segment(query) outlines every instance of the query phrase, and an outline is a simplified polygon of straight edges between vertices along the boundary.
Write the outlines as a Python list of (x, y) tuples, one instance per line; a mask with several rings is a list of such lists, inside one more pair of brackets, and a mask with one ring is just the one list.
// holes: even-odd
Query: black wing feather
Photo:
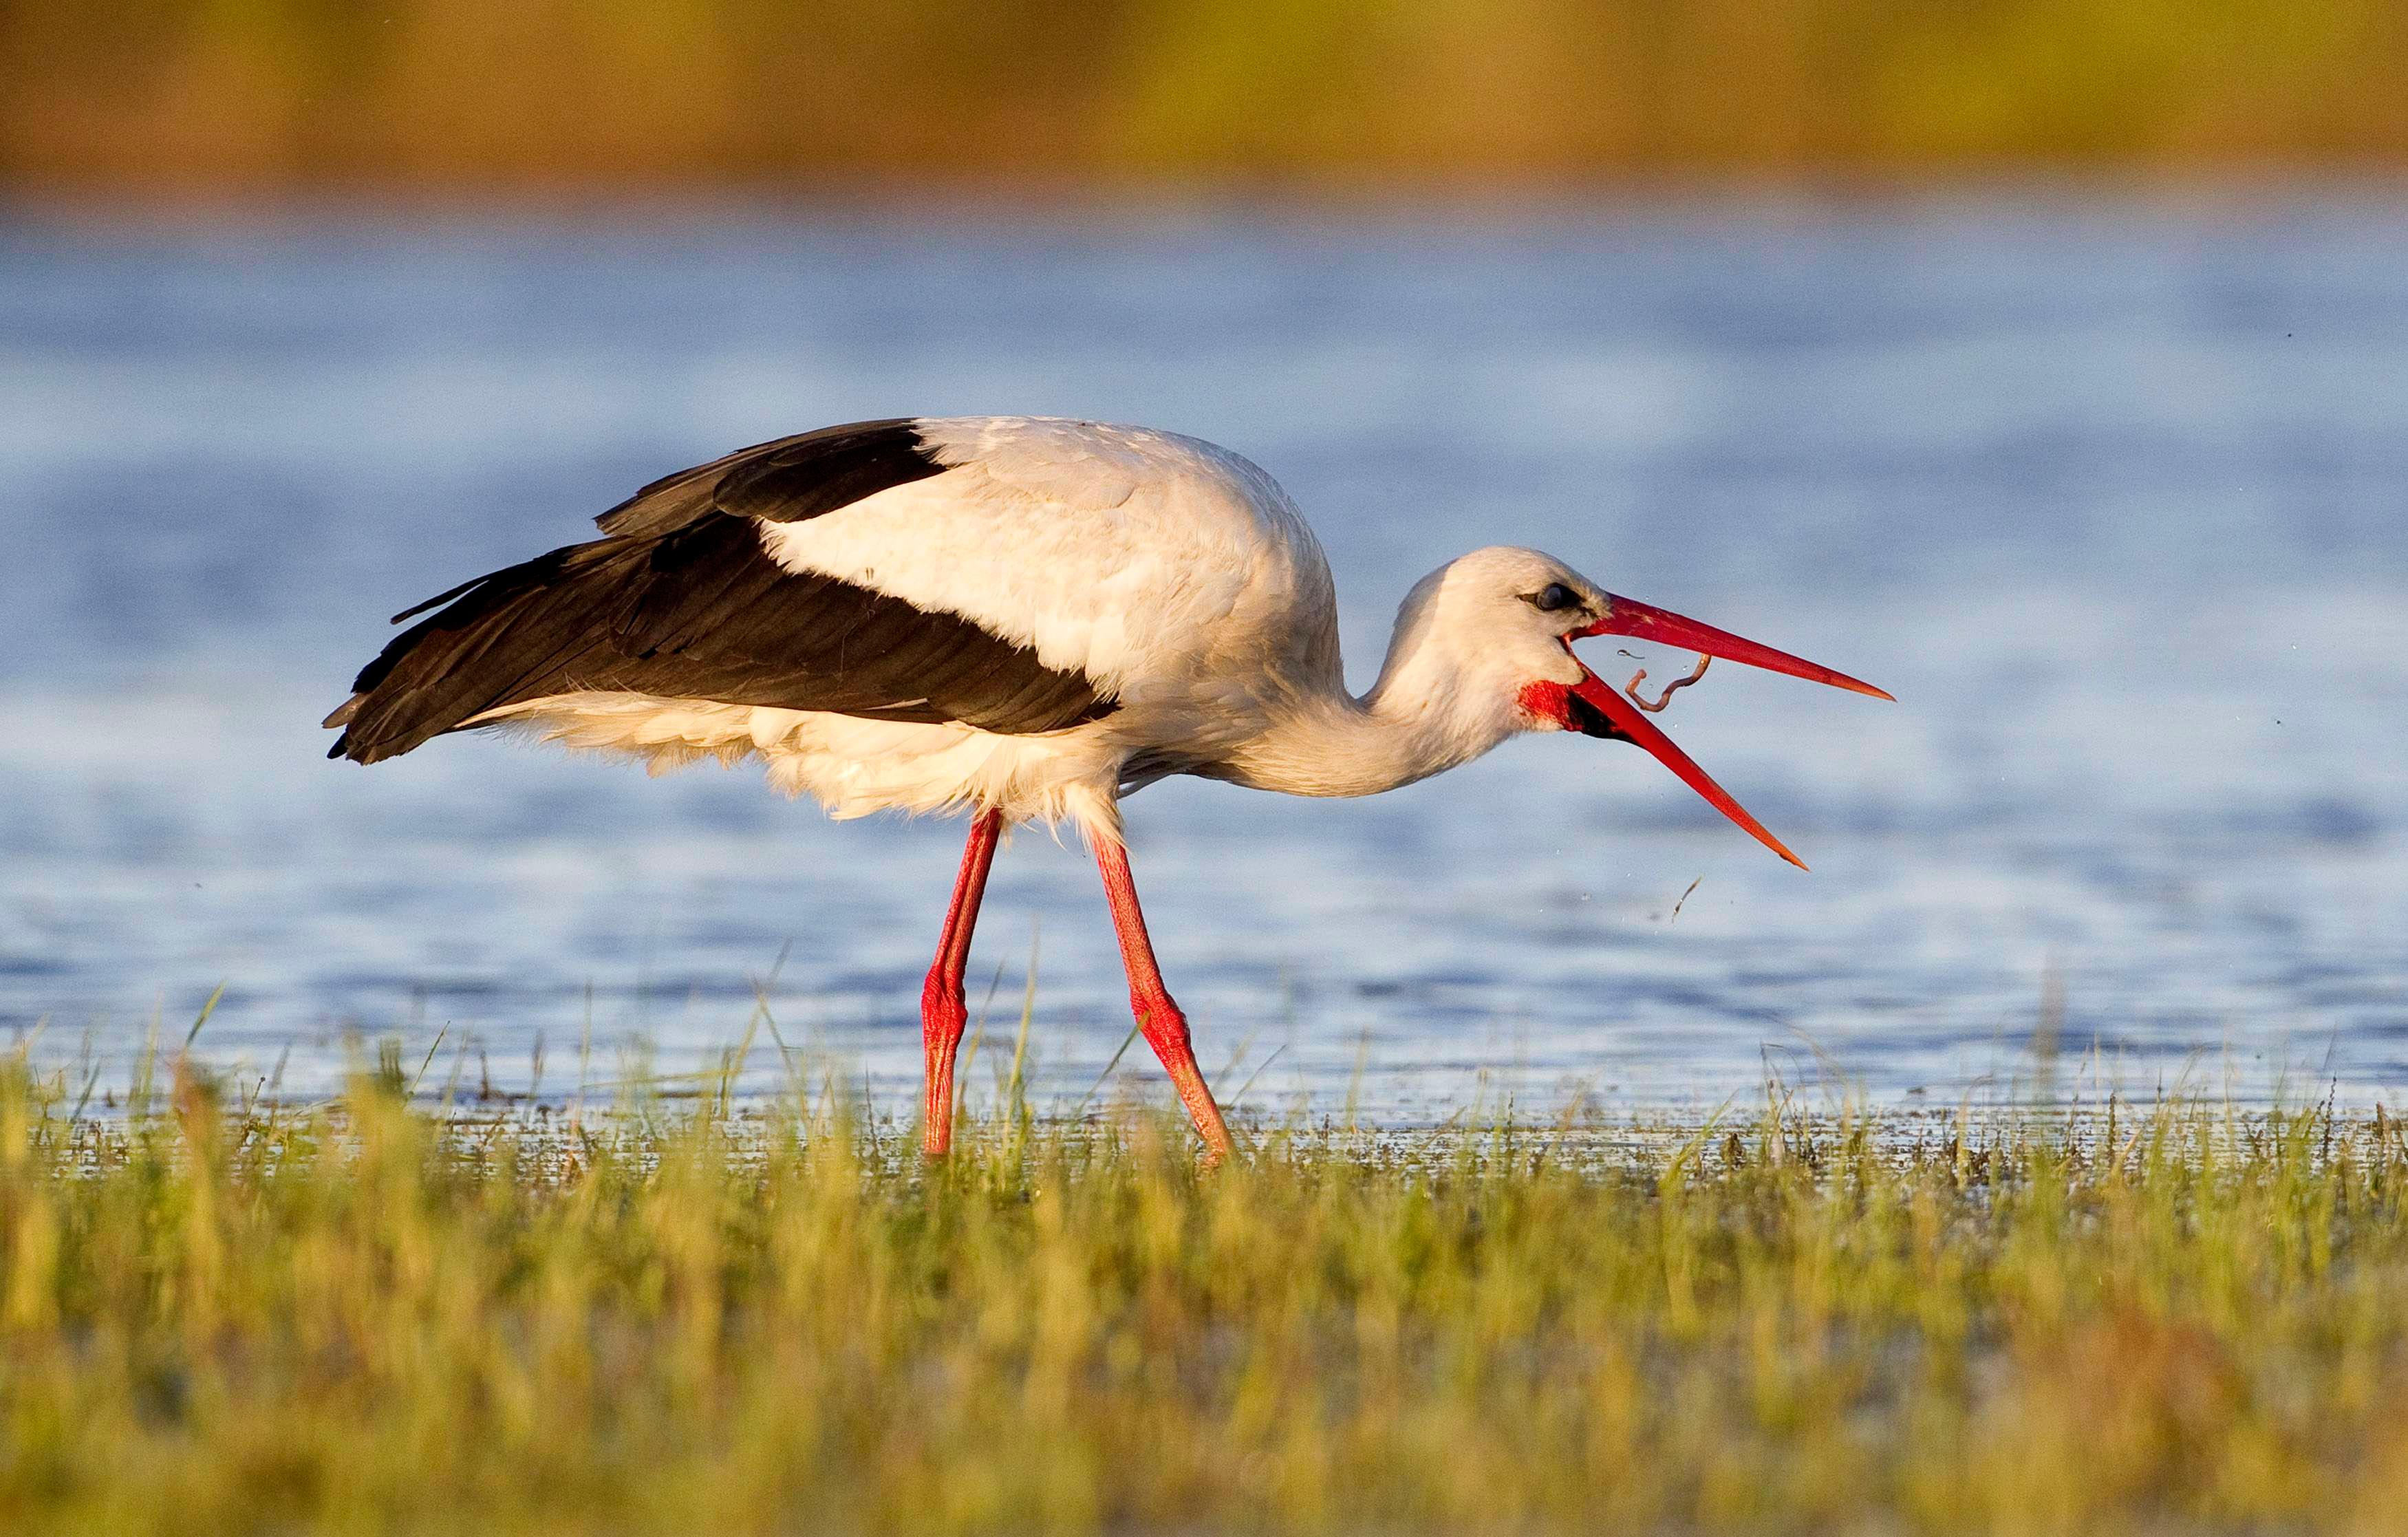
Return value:
[(357, 676), (354, 696), (325, 723), (346, 728), (329, 755), (374, 763), (509, 705), (578, 691), (624, 692), (930, 723), (956, 722), (1014, 735), (1059, 729), (1106, 715), (1118, 707), (1084, 674), (1044, 667), (1032, 651), (956, 614), (922, 609), (899, 597), (833, 578), (793, 573), (771, 561), (761, 541), (761, 522), (812, 518), (888, 487), (941, 473), (905, 422), (856, 424), (757, 446), (654, 482), (598, 521), (610, 538), (561, 549), (474, 580), (399, 617), (441, 606), (400, 635)]
[(628, 538), (665, 533), (714, 510), (736, 512), (774, 522), (799, 521), (832, 511), (883, 490), (942, 473), (946, 467), (925, 451), (910, 419), (888, 419), (834, 426), (754, 445), (653, 481), (595, 520), (605, 532)]

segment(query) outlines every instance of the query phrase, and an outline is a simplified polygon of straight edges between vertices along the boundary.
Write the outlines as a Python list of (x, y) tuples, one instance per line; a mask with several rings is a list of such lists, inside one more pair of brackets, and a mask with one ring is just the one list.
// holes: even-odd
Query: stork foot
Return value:
[(954, 1102), (953, 1078), (957, 1048), (967, 1024), (966, 998), (958, 980), (945, 976), (941, 964), (928, 974), (922, 998), (925, 1070), (924, 1085), (924, 1153), (929, 1159), (941, 1158), (949, 1153)]
[(1166, 994), (1156, 999), (1132, 998), (1132, 1003), (1141, 1032), (1155, 1051), (1206, 1146), (1206, 1164), (1217, 1164), (1233, 1154), (1233, 1142), (1221, 1113), (1193, 1055), (1186, 1017)]

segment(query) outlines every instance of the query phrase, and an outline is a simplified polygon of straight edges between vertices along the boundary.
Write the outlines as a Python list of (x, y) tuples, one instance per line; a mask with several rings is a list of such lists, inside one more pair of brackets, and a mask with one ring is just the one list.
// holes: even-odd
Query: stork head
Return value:
[(1633, 700), (1592, 671), (1573, 652), (1573, 642), (1591, 637), (1629, 637), (1754, 666), (1886, 699), (1886, 692), (1839, 672), (1670, 611), (1609, 593), (1558, 560), (1526, 548), (1491, 547), (1464, 555), (1424, 580), (1407, 600), (1390, 662), (1409, 654), (1422, 665), (1426, 687), (1442, 673), (1462, 705), (1483, 708), (1500, 736), (1517, 730), (1558, 730), (1632, 742), (1643, 748), (1715, 807), (1784, 859), (1804, 865), (1650, 721)]

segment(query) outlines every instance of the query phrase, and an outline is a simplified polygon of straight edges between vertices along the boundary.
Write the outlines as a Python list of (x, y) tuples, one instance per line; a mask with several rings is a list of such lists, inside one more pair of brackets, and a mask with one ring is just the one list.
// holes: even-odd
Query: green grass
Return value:
[(626, 1104), (609, 1116), (534, 1113), (450, 1125), (408, 1102), (391, 1070), (313, 1110), (236, 1106), (196, 1072), (107, 1121), (75, 1116), (75, 1085), (31, 1076), (21, 1055), (0, 1088), (0, 1530), (1643, 1530), (2059, 1531), (2322, 1525), (2387, 1530), (2408, 1518), (2408, 1143), (2389, 1118), (2174, 1105), (2091, 1118), (1770, 1117), (1689, 1128), (1604, 1122), (1377, 1137), (1259, 1128), (1238, 1167), (1199, 1171), (1183, 1136), (1141, 1114), (1082, 1127), (1009, 1118), (969, 1128), (951, 1166), (923, 1170), (907, 1127), (868, 1126), (836, 1107)]

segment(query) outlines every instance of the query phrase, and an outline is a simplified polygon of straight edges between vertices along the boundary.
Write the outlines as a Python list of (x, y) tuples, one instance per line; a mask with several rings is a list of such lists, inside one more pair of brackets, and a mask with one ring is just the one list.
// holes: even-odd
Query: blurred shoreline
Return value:
[(307, 1), (95, 0), (0, 6), (0, 186), (157, 193), (437, 187), (505, 191), (698, 186), (846, 195), (898, 184), (1051, 191), (1143, 183), (1254, 189), (1473, 191), (1505, 184), (1541, 192), (1674, 176), (1813, 182), (1832, 178), (1992, 175), (2004, 166), (2107, 166), (2140, 172), (2408, 165), (2408, 5), (2400, 0), (2244, 0), (2172, 11), (2136, 0), (1982, 0), (1945, 7), (1813, 0), (1529, 0), (1500, 6), (1438, 0), (1009, 0), (972, 8), (893, 0), (810, 10), (763, 0), (699, 0), (674, 7), (400, 0), (372, 9)]

